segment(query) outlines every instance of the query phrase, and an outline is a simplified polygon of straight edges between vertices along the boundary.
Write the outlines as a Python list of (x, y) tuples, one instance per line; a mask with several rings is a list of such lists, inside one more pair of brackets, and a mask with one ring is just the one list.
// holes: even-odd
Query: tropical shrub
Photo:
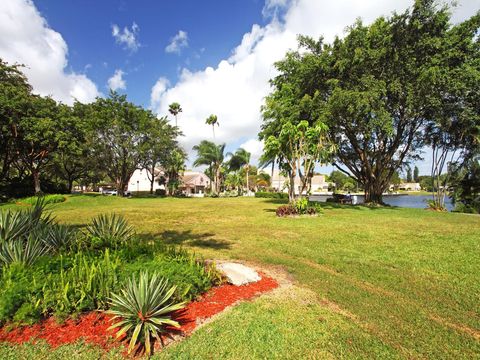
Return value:
[(288, 199), (288, 194), (279, 192), (256, 192), (255, 195), (256, 198), (264, 198), (283, 199)]
[(92, 222), (87, 228), (87, 232), (91, 239), (91, 244), (93, 248), (117, 247), (118, 245), (127, 243), (134, 235), (134, 230), (126, 221), (123, 216), (113, 213), (109, 215), (101, 214), (94, 218), (93, 218)]
[(276, 215), (279, 217), (291, 216), (302, 215), (316, 215), (322, 213), (323, 210), (320, 205), (316, 202), (311, 202), (306, 198), (301, 198), (296, 201), (293, 204), (283, 205), (276, 209)]
[(65, 202), (67, 198), (63, 195), (57, 194), (49, 194), (51, 195), (35, 196), (29, 197), (17, 200), (19, 201), (16, 201), (20, 203), (33, 205), (37, 204), (40, 199), (42, 199), (43, 203), (46, 204), (51, 204)]
[(292, 205), (290, 204), (286, 204), (288, 205), (283, 205), (277, 208), (276, 211), (276, 215), (279, 217), (291, 216), (298, 215), (297, 209)]
[(185, 302), (175, 303), (172, 300), (172, 296), (176, 290), (176, 286), (170, 286), (168, 280), (159, 276), (157, 273), (150, 274), (146, 271), (140, 273), (138, 277), (134, 275), (127, 283), (124, 289), (118, 294), (112, 294), (110, 301), (110, 309), (107, 313), (113, 315), (112, 321), (117, 320), (109, 329), (118, 329), (116, 336), (117, 340), (126, 334), (130, 339), (128, 349), (129, 355), (134, 349), (136, 344), (140, 341), (144, 346), (147, 355), (151, 355), (152, 339), (154, 338), (161, 342), (159, 334), (166, 331), (167, 327), (172, 327), (176, 328), (180, 327), (179, 323), (171, 318), (172, 312), (181, 309), (185, 306)]

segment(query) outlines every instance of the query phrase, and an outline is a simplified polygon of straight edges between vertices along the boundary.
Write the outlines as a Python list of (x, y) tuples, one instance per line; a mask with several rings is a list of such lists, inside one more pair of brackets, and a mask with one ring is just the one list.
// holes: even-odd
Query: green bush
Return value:
[(264, 198), (283, 199), (288, 199), (288, 194), (284, 193), (276, 192), (256, 192), (255, 195), (256, 198)]
[(38, 203), (39, 199), (43, 199), (44, 204), (51, 204), (65, 202), (67, 198), (63, 195), (57, 194), (50, 194), (48, 195), (38, 196), (34, 196), (21, 199), (20, 198), (17, 202), (25, 204), (34, 205)]

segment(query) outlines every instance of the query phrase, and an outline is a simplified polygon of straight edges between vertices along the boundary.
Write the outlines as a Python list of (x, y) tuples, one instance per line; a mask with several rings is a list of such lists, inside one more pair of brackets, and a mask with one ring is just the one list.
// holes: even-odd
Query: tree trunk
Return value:
[(35, 170), (32, 170), (32, 175), (33, 177), (35, 194), (40, 194), (41, 192), (40, 175), (38, 170), (37, 169), (33, 169)]
[(220, 192), (220, 167), (218, 167), (215, 171), (215, 190), (218, 195)]
[(155, 165), (152, 165), (151, 171), (150, 188), (150, 194), (153, 194), (155, 178)]
[(249, 191), (249, 168), (247, 165), (246, 170), (246, 181), (247, 195), (248, 197)]
[(289, 172), (289, 202), (292, 203), (294, 202), (296, 198), (295, 193), (295, 175), (291, 172)]
[(68, 187), (69, 193), (72, 193), (73, 189), (73, 181), (72, 179), (68, 179)]
[(365, 203), (376, 204), (384, 204), (383, 201), (383, 192), (384, 190), (382, 186), (374, 181), (370, 181), (372, 182), (365, 184)]

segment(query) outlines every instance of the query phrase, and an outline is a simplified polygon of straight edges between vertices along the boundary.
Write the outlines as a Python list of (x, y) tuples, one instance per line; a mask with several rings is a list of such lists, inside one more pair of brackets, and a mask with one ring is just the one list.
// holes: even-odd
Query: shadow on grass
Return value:
[(160, 238), (165, 244), (170, 245), (186, 245), (190, 246), (214, 249), (230, 249), (231, 247), (230, 242), (215, 239), (213, 233), (193, 233), (192, 230), (179, 231), (173, 230), (167, 230), (159, 234), (155, 234), (154, 238)]
[(263, 199), (263, 202), (273, 204), (280, 204), (278, 205), (288, 204), (288, 200), (286, 199)]

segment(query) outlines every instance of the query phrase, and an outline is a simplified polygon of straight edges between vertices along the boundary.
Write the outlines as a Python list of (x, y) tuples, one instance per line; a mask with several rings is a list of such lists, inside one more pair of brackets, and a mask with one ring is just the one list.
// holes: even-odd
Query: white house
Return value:
[[(128, 183), (128, 191), (132, 192), (141, 192), (150, 191), (151, 184), (149, 178), (150, 174), (147, 174), (146, 168), (141, 170), (136, 170), (133, 174)], [(153, 191), (160, 189), (165, 189), (165, 185), (159, 185), (158, 181), (164, 172), (159, 169), (155, 169), (155, 180), (153, 186)]]
[[(181, 183), (179, 189), (186, 195), (200, 197), (204, 195), (206, 189), (210, 188), (210, 179), (204, 174), (200, 172), (185, 171), (180, 177)], [(150, 174), (147, 174), (146, 168), (141, 170), (136, 170), (133, 174), (128, 183), (128, 191), (133, 192), (145, 192), (150, 191), (151, 184), (149, 178)], [(164, 172), (160, 169), (155, 169), (155, 180), (153, 186), (154, 193), (158, 189), (165, 189), (165, 185), (159, 185), (159, 179), (163, 176)]]
[(411, 182), (413, 183), (401, 183), (398, 188), (400, 189), (398, 190), (413, 191), (420, 191), (421, 189), (420, 183), (415, 183)]

